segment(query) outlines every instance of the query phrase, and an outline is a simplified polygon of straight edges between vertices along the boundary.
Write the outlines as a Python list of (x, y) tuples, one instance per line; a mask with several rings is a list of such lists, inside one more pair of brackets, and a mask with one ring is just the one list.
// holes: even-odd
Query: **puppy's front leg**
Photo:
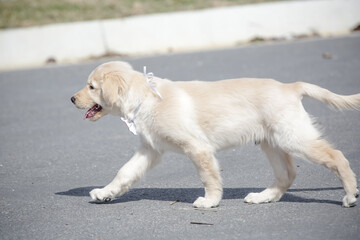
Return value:
[(221, 177), (220, 176), (218, 164), (216, 159), (211, 151), (203, 150), (205, 151), (200, 151), (192, 152), (188, 154), (196, 166), (202, 182), (205, 188), (205, 197), (199, 197), (193, 204), (194, 207), (199, 208), (206, 208), (217, 207), (222, 197), (222, 191), (223, 193)]
[(116, 197), (121, 195), (128, 191), (132, 184), (141, 178), (145, 173), (159, 162), (160, 162), (161, 156), (158, 152), (152, 149), (146, 147), (142, 147), (118, 172), (115, 178), (108, 185), (101, 189), (93, 189), (90, 193), (91, 198), (96, 201), (105, 202), (111, 201)]

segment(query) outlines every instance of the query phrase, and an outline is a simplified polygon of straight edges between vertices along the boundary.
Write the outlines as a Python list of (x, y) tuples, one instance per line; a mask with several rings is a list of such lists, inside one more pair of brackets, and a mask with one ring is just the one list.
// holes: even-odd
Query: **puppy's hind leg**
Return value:
[(158, 162), (159, 163), (161, 158), (160, 153), (148, 147), (143, 146), (118, 172), (114, 179), (108, 185), (103, 188), (99, 189), (93, 189), (90, 193), (91, 198), (96, 201), (103, 202), (107, 202), (112, 200), (116, 197), (121, 195), (128, 191), (132, 184), (141, 178), (146, 172), (148, 170), (155, 166)]
[(290, 187), (294, 180), (296, 176), (295, 170), (293, 166), (292, 160), (290, 155), (278, 148), (270, 146), (267, 142), (263, 142), (261, 145), (262, 150), (266, 153), (274, 172), (276, 178), (274, 183), (269, 187), (263, 191), (259, 193), (251, 193), (246, 196), (244, 202), (257, 204), (262, 203), (274, 202), (278, 201), (282, 197), (286, 190)]
[(351, 169), (348, 160), (344, 156), (341, 151), (333, 149), (325, 140), (315, 140), (310, 142), (304, 153), (304, 157), (315, 163), (323, 165), (333, 171), (335, 174), (341, 181), (345, 190), (346, 194), (343, 200), (343, 207), (350, 207), (355, 205), (356, 199), (359, 193), (357, 189), (357, 185), (355, 175)]
[(216, 159), (214, 156), (212, 151), (204, 149), (200, 150), (196, 149), (198, 150), (188, 152), (187, 154), (194, 163), (198, 171), (201, 180), (204, 185), (205, 189), (205, 197), (199, 197), (193, 204), (194, 207), (199, 208), (206, 208), (217, 207), (222, 197), (222, 191), (223, 193), (221, 177), (220, 176), (218, 164)]

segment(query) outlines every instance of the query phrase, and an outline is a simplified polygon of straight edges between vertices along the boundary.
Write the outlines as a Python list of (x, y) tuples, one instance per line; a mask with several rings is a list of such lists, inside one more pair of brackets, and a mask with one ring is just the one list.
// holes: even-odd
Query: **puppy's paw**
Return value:
[(106, 188), (101, 188), (103, 189), (94, 189), (89, 193), (92, 199), (93, 200), (99, 202), (108, 202), (114, 199), (115, 197), (115, 196), (114, 192)]
[(261, 203), (266, 202), (266, 198), (265, 200), (264, 198), (260, 196), (260, 193), (250, 193), (244, 198), (244, 202), (246, 203), (253, 204), (257, 204)]
[(219, 204), (219, 200), (205, 198), (203, 197), (199, 197), (193, 204), (194, 207), (197, 208), (210, 208), (217, 207)]
[(356, 197), (352, 195), (347, 195), (343, 198), (343, 202), (342, 206), (345, 207), (352, 207), (356, 205)]
[(271, 202), (275, 202), (279, 200), (281, 196), (279, 197), (273, 194), (269, 194), (268, 192), (261, 192), (259, 193), (250, 193), (245, 197), (244, 201), (245, 203), (254, 204), (267, 203)]

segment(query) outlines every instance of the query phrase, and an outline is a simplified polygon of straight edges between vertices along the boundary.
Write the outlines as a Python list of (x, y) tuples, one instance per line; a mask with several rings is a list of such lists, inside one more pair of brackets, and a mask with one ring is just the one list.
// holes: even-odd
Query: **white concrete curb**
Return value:
[(324, 36), (346, 34), (360, 23), (360, 0), (314, 0), (312, 1), (291, 1), (249, 5), (196, 11), (149, 15), (121, 19), (59, 24), (28, 28), (4, 30), (0, 31), (0, 69), (10, 69), (43, 65), (50, 58), (54, 58), (58, 62), (74, 62), (92, 57), (97, 57), (108, 54), (139, 55), (161, 53), (173, 51), (195, 50), (231, 46), (240, 42), (245, 42), (257, 37), (267, 38), (291, 36), (316, 33)]

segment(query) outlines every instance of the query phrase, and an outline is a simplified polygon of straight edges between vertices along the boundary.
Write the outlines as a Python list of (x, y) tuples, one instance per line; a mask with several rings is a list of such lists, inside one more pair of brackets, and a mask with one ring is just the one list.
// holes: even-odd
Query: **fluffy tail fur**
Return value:
[(297, 83), (299, 84), (301, 91), (301, 95), (304, 96), (308, 96), (310, 97), (318, 100), (325, 103), (335, 110), (360, 110), (360, 94), (349, 95), (347, 96), (335, 94), (328, 90), (312, 84), (301, 82)]

